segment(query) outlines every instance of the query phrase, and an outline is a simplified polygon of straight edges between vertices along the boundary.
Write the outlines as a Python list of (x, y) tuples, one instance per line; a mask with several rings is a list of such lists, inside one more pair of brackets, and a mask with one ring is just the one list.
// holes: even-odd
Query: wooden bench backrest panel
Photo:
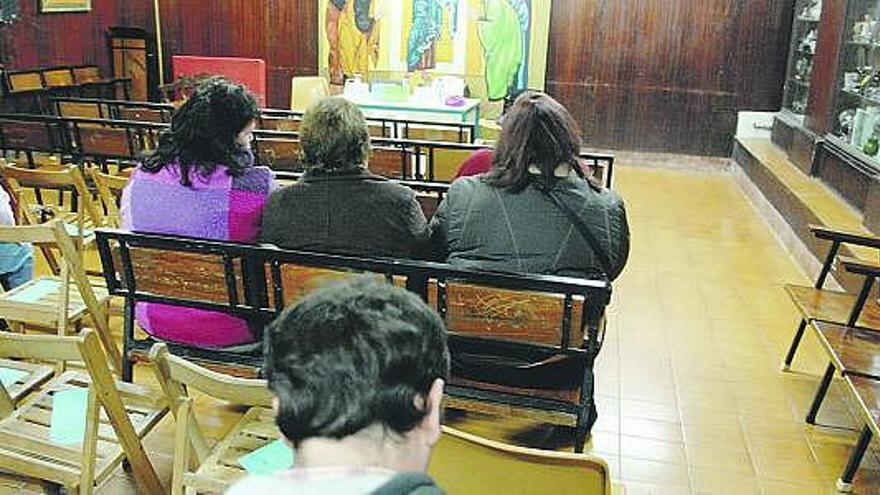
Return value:
[[(129, 250), (138, 292), (146, 292), (160, 296), (172, 297), (204, 302), (226, 304), (228, 300), (223, 257), (219, 255), (164, 250), (131, 246)], [(114, 249), (114, 259), (117, 271), (125, 279), (119, 251)], [(236, 280), (243, 280), (239, 263), (233, 263)], [(240, 282), (237, 286), (239, 300), (244, 301), (243, 289)]]
[(18, 92), (43, 89), (43, 81), (41, 73), (38, 71), (33, 71), (14, 73), (8, 73), (8, 83), (9, 91), (13, 93)]
[(83, 66), (73, 68), (74, 77), (77, 84), (100, 82), (102, 79), (99, 70), (97, 66)]
[(44, 80), (46, 87), (67, 87), (75, 85), (73, 74), (71, 69), (69, 68), (61, 68), (45, 70), (43, 72)]
[(458, 129), (434, 127), (423, 125), (414, 124), (409, 126), (405, 136), (407, 139), (418, 140), (446, 142), (459, 142), (466, 141), (469, 134), (469, 130), (463, 130), (460, 135)]
[(368, 167), (372, 173), (390, 178), (397, 178), (412, 177), (412, 172), (408, 169), (405, 176), (403, 175), (404, 165), (409, 168), (409, 163), (407, 163), (409, 156), (405, 149), (397, 148), (374, 147), (369, 158)]
[(71, 102), (67, 101), (58, 101), (57, 104), (58, 115), (64, 117), (74, 117), (99, 119), (107, 117), (107, 106), (97, 103)]
[(258, 139), (255, 145), (259, 165), (268, 166), (274, 170), (289, 171), (303, 171), (301, 146), (298, 140), (269, 138), (267, 139)]
[(125, 128), (118, 128), (99, 126), (77, 125), (79, 150), (83, 154), (90, 156), (130, 158), (134, 159), (135, 155), (130, 138), (129, 131)]
[[(564, 297), (560, 295), (533, 293), (450, 282), (446, 288), (447, 328), (451, 332), (467, 335), (505, 339), (556, 346), (562, 342), (561, 330), (564, 307)], [(576, 296), (573, 300), (570, 337), (568, 345), (575, 348), (580, 347), (583, 340), (583, 330), (580, 325), (583, 312), (583, 299)], [(428, 287), (428, 301), (431, 308), (437, 308), (437, 283), (430, 283)]]
[(450, 182), (454, 179), (461, 164), (471, 156), (475, 151), (471, 149), (459, 149), (438, 147), (433, 149), (433, 162), (434, 174), (432, 180), (444, 182)]
[(0, 119), (0, 135), (2, 135), (0, 143), (5, 149), (10, 150), (54, 151), (58, 149), (58, 136), (51, 124), (47, 122), (24, 121)]
[(439, 207), (440, 199), (436, 195), (416, 194), (416, 200), (418, 201), (424, 215), (429, 222)]
[(123, 120), (143, 122), (164, 123), (170, 122), (170, 112), (164, 110), (149, 108), (125, 107), (118, 107), (118, 117)]
[[(285, 307), (292, 305), (308, 294), (327, 285), (342, 281), (349, 278), (358, 276), (359, 274), (345, 271), (291, 264), (283, 264), (281, 268), (281, 282), (283, 290), (283, 299)], [(269, 291), (270, 302), (273, 307), (275, 306), (275, 296), (270, 287)], [(267, 279), (271, 279), (271, 274), (267, 272)]]
[(300, 127), (301, 121), (297, 119), (286, 118), (282, 117), (262, 117), (260, 120), (260, 129), (277, 131), (294, 132), (298, 132)]

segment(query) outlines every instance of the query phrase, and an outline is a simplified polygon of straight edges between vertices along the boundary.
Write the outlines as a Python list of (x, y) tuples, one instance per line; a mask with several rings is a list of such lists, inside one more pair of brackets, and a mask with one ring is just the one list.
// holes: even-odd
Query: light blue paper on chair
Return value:
[(26, 285), (19, 290), (8, 296), (7, 299), (17, 302), (28, 303), (32, 303), (38, 301), (44, 297), (59, 289), (59, 281), (52, 279), (44, 278), (35, 281), (31, 284)]
[[(80, 233), (79, 227), (75, 224), (69, 223), (65, 223), (64, 226), (66, 231), (69, 236), (74, 237), (78, 237)], [(82, 237), (89, 237), (93, 235), (93, 230), (86, 228), (82, 228)]]
[(0, 382), (4, 387), (8, 387), (19, 381), (21, 379), (28, 375), (28, 372), (16, 369), (8, 368), (4, 368), (0, 367)]
[(251, 475), (260, 475), (265, 476), (274, 474), (293, 467), (294, 459), (294, 452), (283, 440), (278, 439), (238, 459), (239, 464)]
[(54, 392), (50, 428), (50, 440), (55, 443), (65, 445), (82, 443), (85, 435), (88, 398), (88, 389), (80, 388), (70, 388)]

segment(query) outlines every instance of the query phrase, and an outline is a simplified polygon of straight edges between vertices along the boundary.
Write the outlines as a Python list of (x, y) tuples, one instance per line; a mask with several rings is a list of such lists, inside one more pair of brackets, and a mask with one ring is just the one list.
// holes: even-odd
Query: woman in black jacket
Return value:
[(462, 178), (454, 182), (431, 222), (433, 242), (450, 263), (464, 267), (513, 272), (538, 273), (594, 278), (604, 276), (613, 281), (621, 272), (629, 255), (629, 232), (624, 204), (619, 195), (586, 176), (578, 163), (580, 135), (577, 125), (565, 108), (546, 94), (527, 91), (517, 99), (502, 125), (502, 131), (494, 157), (492, 170), (486, 174)]

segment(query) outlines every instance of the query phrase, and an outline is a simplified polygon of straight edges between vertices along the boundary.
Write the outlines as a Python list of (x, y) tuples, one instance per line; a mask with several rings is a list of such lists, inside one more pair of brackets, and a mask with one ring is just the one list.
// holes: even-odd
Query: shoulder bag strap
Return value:
[(534, 186), (551, 200), (558, 209), (564, 212), (574, 226), (588, 244), (597, 257), (605, 274), (606, 278), (611, 271), (610, 269), (611, 265), (607, 254), (602, 248), (598, 241), (586, 225), (572, 209), (559, 198), (548, 190), (546, 186), (538, 181), (533, 181)]

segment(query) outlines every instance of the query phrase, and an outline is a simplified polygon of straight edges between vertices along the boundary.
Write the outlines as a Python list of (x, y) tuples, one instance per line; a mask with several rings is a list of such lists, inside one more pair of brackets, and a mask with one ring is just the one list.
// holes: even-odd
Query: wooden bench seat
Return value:
[[(783, 287), (799, 311), (808, 320), (813, 320), (836, 323), (846, 323), (857, 300), (857, 296), (849, 293), (826, 290), (803, 286), (787, 284)], [(868, 300), (859, 315), (854, 326), (869, 329), (880, 331), (880, 305)]]
[[(837, 323), (880, 331), (880, 302), (870, 297), (874, 282), (880, 272), (880, 265), (848, 256), (839, 256), (840, 248), (844, 246), (871, 250), (876, 254), (880, 254), (880, 238), (868, 235), (819, 226), (810, 226), (811, 233), (819, 240), (830, 241), (830, 245), (821, 269), (812, 287), (788, 284), (784, 288), (801, 314), (801, 320), (790, 345), (782, 366), (783, 370), (789, 369), (808, 323), (815, 320)], [(826, 287), (826, 282), (838, 260), (846, 275), (861, 279), (861, 287), (856, 295), (840, 290), (833, 290)]]

